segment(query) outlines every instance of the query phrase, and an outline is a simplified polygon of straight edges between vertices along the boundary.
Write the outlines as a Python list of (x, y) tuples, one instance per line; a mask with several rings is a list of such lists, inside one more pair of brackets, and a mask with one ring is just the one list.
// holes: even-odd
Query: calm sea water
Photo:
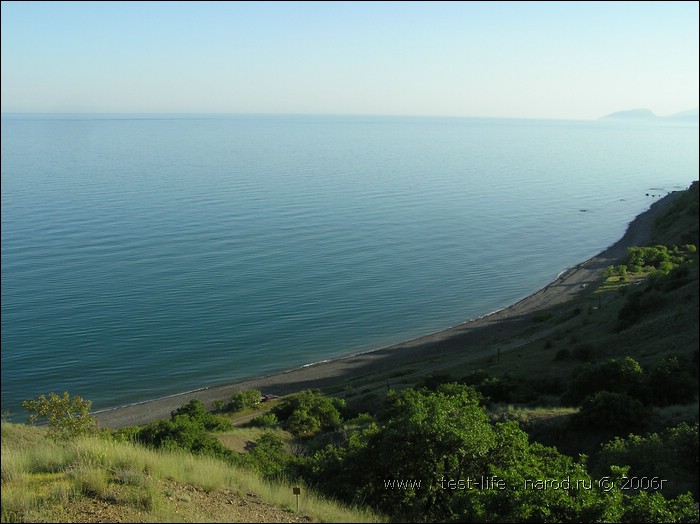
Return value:
[(470, 119), (256, 116), (4, 116), (2, 122), (2, 409), (24, 419), (21, 400), (43, 393), (68, 391), (92, 400), (96, 410), (281, 370), (345, 354), (369, 350), (445, 328), (511, 304), (553, 280), (559, 272), (594, 255), (617, 240), (633, 218), (666, 192), (686, 188), (698, 175), (698, 126), (628, 126), (620, 123)]

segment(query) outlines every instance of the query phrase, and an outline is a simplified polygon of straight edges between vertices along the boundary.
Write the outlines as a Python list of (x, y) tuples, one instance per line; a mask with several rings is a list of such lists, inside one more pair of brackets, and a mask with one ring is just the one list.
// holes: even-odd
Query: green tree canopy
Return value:
[(307, 390), (285, 397), (272, 411), (285, 428), (296, 435), (310, 435), (320, 430), (328, 431), (338, 429), (342, 422), (341, 410), (345, 408), (345, 400), (327, 397), (317, 390)]
[(29, 422), (33, 423), (42, 418), (46, 418), (48, 422), (48, 437), (57, 440), (68, 440), (77, 436), (96, 433), (98, 426), (97, 420), (89, 414), (92, 402), (77, 396), (72, 397), (65, 391), (61, 397), (52, 391), (48, 397), (42, 394), (35, 399), (27, 399), (21, 405), (30, 413)]

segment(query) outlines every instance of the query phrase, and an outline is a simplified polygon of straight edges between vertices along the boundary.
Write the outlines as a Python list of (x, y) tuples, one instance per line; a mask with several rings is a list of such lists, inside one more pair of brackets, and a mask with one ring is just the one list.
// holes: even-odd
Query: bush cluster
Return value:
[(673, 354), (665, 357), (646, 372), (637, 361), (629, 356), (622, 359), (609, 359), (597, 365), (588, 365), (574, 372), (561, 399), (563, 404), (573, 406), (580, 405), (586, 398), (602, 391), (622, 393), (645, 404), (657, 406), (665, 406), (673, 404), (693, 402), (697, 398), (698, 386), (698, 368), (684, 355)]
[(284, 428), (296, 436), (311, 436), (321, 431), (326, 431), (338, 429), (342, 422), (341, 411), (345, 409), (345, 401), (341, 399), (326, 397), (318, 390), (306, 390), (283, 398), (281, 402), (271, 411)]

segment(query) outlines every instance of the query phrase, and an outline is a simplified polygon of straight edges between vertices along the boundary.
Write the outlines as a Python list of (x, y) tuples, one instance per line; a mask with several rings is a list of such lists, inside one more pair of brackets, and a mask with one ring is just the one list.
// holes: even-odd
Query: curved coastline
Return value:
[(591, 292), (594, 284), (602, 280), (604, 269), (624, 258), (628, 247), (646, 244), (650, 239), (654, 220), (675, 198), (680, 192), (673, 192), (658, 200), (633, 220), (621, 238), (596, 256), (560, 272), (555, 279), (544, 287), (510, 305), (451, 327), (410, 340), (371, 350), (319, 361), (271, 374), (214, 386), (204, 387), (159, 398), (102, 410), (93, 413), (103, 427), (116, 428), (146, 424), (157, 420), (169, 418), (171, 411), (196, 398), (211, 408), (214, 401), (228, 398), (234, 392), (254, 388), (264, 392), (282, 395), (309, 388), (326, 388), (339, 385), (345, 381), (387, 371), (397, 366), (439, 356), (452, 356), (458, 358), (483, 356), (483, 352), (469, 352), (470, 347), (482, 348), (490, 342), (511, 336), (523, 330), (528, 324), (527, 316), (539, 310), (550, 308), (567, 301), (574, 296)]

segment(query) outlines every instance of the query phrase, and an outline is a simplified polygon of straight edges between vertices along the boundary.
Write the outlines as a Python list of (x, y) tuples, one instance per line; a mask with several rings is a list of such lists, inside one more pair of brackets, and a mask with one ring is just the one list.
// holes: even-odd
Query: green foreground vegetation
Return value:
[[(114, 431), (99, 431), (91, 421), (88, 401), (65, 394), (26, 400), (25, 406), (32, 417), (47, 417), (46, 429), (2, 423), (2, 522), (76, 520), (75, 505), (96, 501), (114, 510), (123, 521), (271, 521), (309, 519), (318, 521), (485, 522), (698, 522), (698, 509), (698, 182), (694, 182), (657, 222), (653, 244), (630, 249), (627, 259), (608, 269), (605, 283), (565, 304), (533, 315), (531, 329), (502, 343), (510, 349), (466, 363), (431, 362), (423, 374), (411, 368), (393, 370), (392, 375), (346, 385), (335, 391), (304, 391), (260, 403), (261, 392), (252, 390), (216, 402), (211, 410), (195, 399), (173, 412), (170, 419)], [(275, 508), (258, 514), (228, 513), (211, 501), (194, 501), (185, 489), (243, 500), (251, 493)], [(298, 513), (291, 487), (300, 486), (303, 503)], [(243, 414), (254, 417), (241, 428), (233, 425)]]
[(297, 508), (292, 485), (279, 480), (265, 480), (256, 472), (202, 454), (181, 450), (158, 450), (124, 441), (106, 433), (57, 441), (46, 437), (46, 429), (2, 422), (2, 522), (297, 522), (376, 522), (381, 520), (369, 510), (354, 510), (308, 490), (303, 491)]

